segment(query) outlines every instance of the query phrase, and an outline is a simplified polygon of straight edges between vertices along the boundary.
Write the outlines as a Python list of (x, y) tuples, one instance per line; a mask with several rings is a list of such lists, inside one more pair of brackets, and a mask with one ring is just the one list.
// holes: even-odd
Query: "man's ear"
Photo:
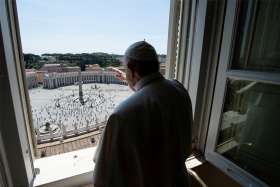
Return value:
[(131, 72), (132, 76), (134, 76), (135, 70), (133, 65), (129, 63), (128, 62), (127, 67)]

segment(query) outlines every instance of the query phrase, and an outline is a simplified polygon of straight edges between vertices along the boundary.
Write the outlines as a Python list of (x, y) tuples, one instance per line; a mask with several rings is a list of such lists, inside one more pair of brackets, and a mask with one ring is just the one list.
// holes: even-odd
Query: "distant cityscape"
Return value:
[[(26, 75), (27, 85), (29, 89), (34, 88), (41, 85), (45, 88), (50, 89), (75, 84), (78, 80), (78, 72), (82, 69), (82, 81), (85, 83), (107, 83), (126, 84), (120, 81), (115, 78), (115, 73), (107, 69), (107, 67), (113, 66), (125, 72), (125, 68), (121, 64), (121, 60), (123, 57), (123, 55), (110, 54), (104, 53), (99, 53), (65, 54), (61, 54), (55, 53), (53, 54), (42, 54), (41, 56), (33, 54), (24, 54), (24, 59)], [(164, 76), (165, 72), (165, 67), (166, 55), (157, 55), (160, 63), (160, 71)]]

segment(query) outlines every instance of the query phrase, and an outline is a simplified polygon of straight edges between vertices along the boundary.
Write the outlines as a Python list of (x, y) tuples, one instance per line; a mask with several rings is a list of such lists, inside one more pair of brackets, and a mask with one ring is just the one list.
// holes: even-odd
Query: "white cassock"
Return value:
[(136, 92), (118, 106), (109, 118), (98, 147), (94, 160), (96, 164), (94, 172), (93, 181), (94, 187), (184, 187), (188, 186), (188, 179), (185, 164), (186, 159), (190, 154), (191, 142), (192, 109), (190, 99), (188, 93), (179, 82), (167, 80), (159, 73), (155, 73), (142, 78), (135, 86)]

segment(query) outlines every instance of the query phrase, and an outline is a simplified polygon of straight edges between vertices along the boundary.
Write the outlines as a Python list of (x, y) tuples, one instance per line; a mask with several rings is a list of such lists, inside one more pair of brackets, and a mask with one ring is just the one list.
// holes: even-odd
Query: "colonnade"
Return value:
[[(78, 83), (79, 79), (78, 72), (66, 72), (62, 73), (49, 73), (45, 74), (43, 81), (43, 87), (48, 89), (52, 89), (64, 86), (71, 85)], [(121, 81), (115, 77), (115, 72), (111, 71), (103, 70), (101, 71), (87, 71), (81, 72), (82, 82), (85, 83), (100, 83), (115, 84), (119, 84), (126, 85), (127, 83), (123, 81)]]
[(36, 72), (26, 72), (26, 80), (28, 89), (34, 88), (38, 86), (38, 84)]

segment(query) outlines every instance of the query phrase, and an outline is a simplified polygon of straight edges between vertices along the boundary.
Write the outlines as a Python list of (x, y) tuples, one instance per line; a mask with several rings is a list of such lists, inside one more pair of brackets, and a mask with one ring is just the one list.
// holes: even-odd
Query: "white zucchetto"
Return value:
[(128, 47), (128, 48), (125, 53), (124, 57), (126, 58), (130, 58), (135, 60), (146, 61), (150, 61), (157, 60), (158, 58), (156, 51), (153, 46), (148, 43), (145, 41), (140, 41), (138, 42), (137, 42)]

